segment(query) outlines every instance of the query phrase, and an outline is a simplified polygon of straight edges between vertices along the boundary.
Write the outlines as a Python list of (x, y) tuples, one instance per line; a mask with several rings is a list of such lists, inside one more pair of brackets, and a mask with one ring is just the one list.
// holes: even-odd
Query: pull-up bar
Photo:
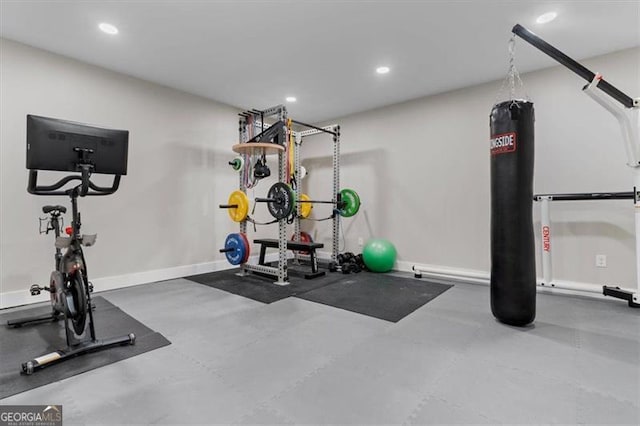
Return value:
[(540, 201), (543, 199), (548, 199), (551, 201), (576, 201), (599, 200), (615, 200), (634, 199), (634, 192), (610, 192), (588, 193), (579, 193), (557, 194), (535, 194), (533, 197), (534, 201)]
[(336, 134), (337, 133), (326, 129), (325, 129), (309, 124), (305, 123), (295, 120), (290, 120), (294, 123), (305, 127), (323, 132), (334, 135), (335, 136)]
[[(516, 24), (512, 30), (513, 33), (569, 69), (590, 83), (591, 83), (597, 75), (582, 65), (542, 39), (535, 34), (519, 24)], [(598, 84), (598, 88), (622, 104), (627, 108), (634, 108), (634, 100), (611, 84), (601, 78)]]

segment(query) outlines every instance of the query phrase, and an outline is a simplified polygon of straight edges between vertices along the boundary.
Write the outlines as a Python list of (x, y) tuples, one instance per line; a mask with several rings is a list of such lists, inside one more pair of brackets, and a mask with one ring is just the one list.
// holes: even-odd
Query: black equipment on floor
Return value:
[(255, 271), (249, 275), (243, 275), (241, 268), (197, 275), (185, 278), (191, 281), (247, 298), (268, 304), (290, 297), (294, 297), (392, 322), (397, 322), (440, 295), (453, 286), (448, 284), (433, 282), (388, 274), (364, 272), (346, 277), (341, 274), (328, 274), (313, 280), (304, 279), (298, 275), (291, 277), (291, 285), (284, 286), (264, 282)]
[[(295, 297), (306, 300), (392, 322), (397, 322), (434, 299), (452, 287), (452, 285), (411, 278), (379, 273), (363, 272), (338, 279), (335, 283), (302, 293), (296, 294)], [(337, 275), (329, 274), (329, 278)]]
[(263, 303), (268, 304), (327, 285), (333, 284), (342, 279), (342, 275), (328, 274), (317, 279), (306, 279), (293, 268), (287, 268), (289, 284), (284, 286), (265, 281), (263, 277), (254, 271), (248, 274), (244, 273), (241, 269), (232, 269), (202, 274), (185, 278), (189, 280), (213, 288)]
[(494, 315), (500, 321), (508, 324), (522, 326), (530, 323), (535, 319), (536, 297), (536, 280), (534, 235), (532, 215), (534, 156), (534, 106), (530, 101), (509, 100), (493, 106), (490, 117), (491, 138), (490, 142), (491, 162), (491, 308)]
[[(81, 234), (81, 216), (78, 210), (77, 197), (110, 195), (118, 189), (121, 176), (127, 173), (128, 131), (104, 129), (67, 121), (27, 115), (27, 166), (29, 173), (28, 192), (37, 195), (70, 197), (72, 212), (71, 226), (66, 229), (67, 237), (62, 236), (60, 217), (67, 209), (62, 206), (44, 206), (42, 211), (49, 215), (46, 232), (55, 231), (55, 268), (50, 277), (49, 286), (32, 285), (30, 289), (32, 296), (44, 291), (49, 291), (52, 309), (50, 314), (7, 321), (8, 327), (17, 327), (38, 322), (64, 320), (67, 347), (32, 359), (22, 363), (22, 373), (31, 374), (35, 371), (76, 356), (118, 345), (135, 344), (135, 336), (132, 332), (127, 335), (100, 340), (96, 338), (91, 298), (93, 288), (88, 278), (87, 267), (82, 247), (94, 245), (97, 235)], [(38, 170), (76, 172), (62, 178), (50, 185), (38, 185)], [(90, 180), (93, 173), (115, 175), (111, 187), (100, 187)], [(65, 189), (68, 183), (80, 180), (78, 185)]]
[(347, 252), (341, 253), (337, 256), (337, 265), (331, 265), (329, 269), (333, 272), (338, 270), (338, 265), (340, 270), (343, 274), (358, 273), (366, 269), (361, 253), (357, 255), (351, 252)]

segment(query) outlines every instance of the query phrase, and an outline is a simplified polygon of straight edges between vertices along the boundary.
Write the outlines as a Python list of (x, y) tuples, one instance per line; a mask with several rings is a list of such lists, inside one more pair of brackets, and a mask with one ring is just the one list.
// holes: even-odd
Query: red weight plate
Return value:
[(241, 233), (240, 234), (245, 243), (246, 250), (245, 251), (245, 255), (242, 261), (242, 263), (246, 263), (248, 260), (250, 256), (250, 247), (248, 239), (246, 235), (247, 234)]

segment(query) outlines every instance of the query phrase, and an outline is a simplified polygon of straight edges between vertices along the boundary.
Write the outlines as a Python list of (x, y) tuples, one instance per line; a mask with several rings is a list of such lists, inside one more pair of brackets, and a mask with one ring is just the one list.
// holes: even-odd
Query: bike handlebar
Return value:
[[(30, 194), (37, 195), (49, 195), (53, 196), (62, 195), (69, 195), (70, 192), (79, 187), (79, 196), (100, 196), (109, 195), (115, 193), (119, 187), (121, 175), (115, 175), (111, 187), (101, 187), (90, 181), (90, 166), (81, 166), (82, 170), (80, 175), (72, 175), (66, 176), (51, 185), (38, 185), (38, 170), (29, 170), (29, 177), (27, 190)], [(59, 190), (69, 183), (80, 179), (81, 183), (73, 189)]]

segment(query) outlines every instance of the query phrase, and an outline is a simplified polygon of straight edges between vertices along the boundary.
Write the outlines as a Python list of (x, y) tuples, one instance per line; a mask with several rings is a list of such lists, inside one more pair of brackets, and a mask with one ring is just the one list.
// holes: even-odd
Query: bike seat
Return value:
[(53, 205), (55, 206), (49, 205), (45, 205), (47, 206), (43, 206), (42, 209), (43, 213), (47, 214), (53, 211), (57, 211), (56, 210), (64, 214), (65, 212), (66, 214), (66, 207), (59, 205)]

